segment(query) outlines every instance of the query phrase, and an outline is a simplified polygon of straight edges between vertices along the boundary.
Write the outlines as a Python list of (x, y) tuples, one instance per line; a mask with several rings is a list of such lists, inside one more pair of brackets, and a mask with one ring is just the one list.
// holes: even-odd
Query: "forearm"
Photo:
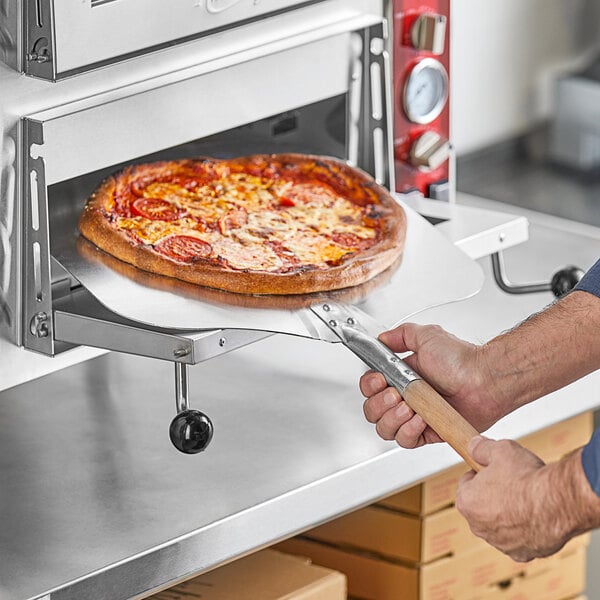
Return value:
[[(600, 526), (600, 499), (593, 490), (587, 477), (582, 463), (582, 449), (572, 453), (557, 463), (546, 465), (540, 474), (540, 511), (544, 511), (543, 505), (549, 504), (551, 508), (546, 520), (548, 527), (556, 528), (555, 534), (566, 541), (577, 535)], [(545, 502), (541, 499), (545, 497)]]
[(485, 391), (493, 396), (506, 414), (527, 403), (558, 389), (595, 370), (600, 368), (600, 298), (584, 291), (574, 291), (542, 312), (532, 316), (515, 328), (493, 339), (482, 347), (480, 353), (481, 369), (484, 374), (482, 384), (491, 388)]

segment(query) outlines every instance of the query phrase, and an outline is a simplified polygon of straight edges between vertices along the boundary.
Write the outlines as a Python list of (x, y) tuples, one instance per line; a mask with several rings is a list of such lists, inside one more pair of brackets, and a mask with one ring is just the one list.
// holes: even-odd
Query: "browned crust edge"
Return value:
[[(79, 220), (79, 228), (82, 235), (109, 254), (142, 270), (174, 278), (194, 284), (241, 294), (256, 294), (279, 295), (304, 294), (356, 286), (366, 282), (392, 265), (402, 252), (406, 231), (406, 217), (403, 210), (388, 192), (363, 171), (334, 158), (299, 154), (282, 154), (278, 155), (255, 155), (260, 158), (272, 159), (299, 164), (314, 161), (338, 171), (358, 181), (359, 185), (366, 186), (374, 192), (380, 205), (391, 213), (385, 217), (382, 240), (367, 250), (352, 256), (343, 263), (324, 270), (317, 269), (286, 273), (274, 273), (231, 270), (201, 262), (189, 264), (181, 264), (167, 258), (145, 245), (137, 246), (132, 244), (126, 234), (113, 227), (107, 219), (104, 207), (111, 202), (116, 185), (116, 178), (128, 171), (123, 171), (106, 179), (90, 197)], [(176, 164), (181, 161), (174, 161), (166, 164)], [(230, 162), (218, 160), (214, 158), (214, 162)], [(256, 157), (243, 157), (249, 160)]]

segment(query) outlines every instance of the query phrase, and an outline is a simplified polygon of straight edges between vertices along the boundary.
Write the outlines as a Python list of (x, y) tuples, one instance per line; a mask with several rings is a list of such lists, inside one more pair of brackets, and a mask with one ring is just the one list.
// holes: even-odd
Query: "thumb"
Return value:
[(410, 343), (410, 340), (415, 340), (415, 331), (417, 325), (410, 323), (404, 323), (391, 330), (386, 331), (379, 335), (379, 340), (394, 352), (401, 353), (414, 350), (414, 343)]
[(492, 457), (492, 453), (495, 441), (483, 436), (474, 436), (469, 442), (467, 450), (472, 458), (479, 464), (484, 467), (490, 464)]

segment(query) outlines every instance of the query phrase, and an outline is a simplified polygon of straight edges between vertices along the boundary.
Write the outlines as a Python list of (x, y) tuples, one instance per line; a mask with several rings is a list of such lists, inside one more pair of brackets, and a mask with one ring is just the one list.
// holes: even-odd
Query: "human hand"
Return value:
[[(414, 353), (403, 360), (419, 374), (479, 431), (487, 428), (503, 415), (500, 405), (492, 392), (493, 382), (486, 379), (487, 371), (481, 356), (481, 347), (465, 342), (446, 332), (440, 327), (432, 325), (423, 326), (407, 323), (381, 335), (380, 340), (395, 352), (401, 353), (409, 351)], [(377, 433), (385, 440), (396, 440), (400, 446), (411, 448), (442, 440), (404, 401), (396, 389), (388, 386), (381, 372), (368, 371), (360, 378), (360, 390), (367, 398), (363, 406), (366, 419), (375, 424)]]
[(569, 519), (569, 507), (557, 500), (558, 491), (552, 476), (555, 465), (545, 465), (538, 457), (515, 442), (508, 440), (495, 441), (479, 436), (469, 442), (469, 454), (483, 467), (479, 473), (468, 472), (460, 480), (457, 492), (456, 507), (468, 522), (473, 533), (517, 561), (522, 562), (552, 554), (558, 551), (572, 535)]

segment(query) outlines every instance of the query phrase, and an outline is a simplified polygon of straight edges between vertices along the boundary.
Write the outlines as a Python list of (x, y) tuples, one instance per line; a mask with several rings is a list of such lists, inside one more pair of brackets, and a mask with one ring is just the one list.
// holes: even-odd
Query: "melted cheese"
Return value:
[[(363, 240), (376, 240), (376, 230), (364, 224), (362, 208), (337, 195), (329, 187), (278, 180), (273, 181), (247, 174), (229, 174), (191, 191), (169, 182), (153, 182), (144, 189), (144, 196), (164, 199), (185, 210), (187, 215), (174, 221), (151, 220), (141, 217), (117, 217), (116, 226), (120, 229), (132, 232), (143, 243), (151, 245), (170, 235), (189, 235), (209, 243), (213, 249), (209, 259), (224, 259), (233, 269), (259, 271), (278, 271), (286, 266), (282, 256), (293, 256), (303, 265), (312, 265), (322, 269), (356, 250), (337, 243), (330, 236), (337, 234), (352, 234)], [(219, 221), (235, 211), (247, 213), (247, 219), (230, 219), (224, 236), (218, 228)], [(278, 242), (281, 248), (279, 256), (266, 241)]]
[(142, 217), (118, 217), (116, 221), (118, 229), (129, 231), (134, 234), (145, 244), (153, 244), (157, 242), (161, 239), (170, 235), (189, 235), (198, 237), (202, 240), (202, 235), (199, 235), (198, 225), (195, 220), (188, 218), (184, 218), (173, 221), (152, 220)]
[(283, 262), (272, 249), (262, 243), (252, 243), (240, 244), (228, 237), (218, 237), (212, 244), (214, 256), (219, 256), (226, 260), (229, 265), (233, 268), (241, 270), (260, 271), (279, 271), (283, 266)]
[(330, 262), (335, 263), (351, 251), (346, 247), (341, 247), (326, 237), (313, 232), (301, 232), (288, 238), (285, 245), (289, 248), (300, 261), (305, 264), (313, 264), (320, 267), (324, 267)]

